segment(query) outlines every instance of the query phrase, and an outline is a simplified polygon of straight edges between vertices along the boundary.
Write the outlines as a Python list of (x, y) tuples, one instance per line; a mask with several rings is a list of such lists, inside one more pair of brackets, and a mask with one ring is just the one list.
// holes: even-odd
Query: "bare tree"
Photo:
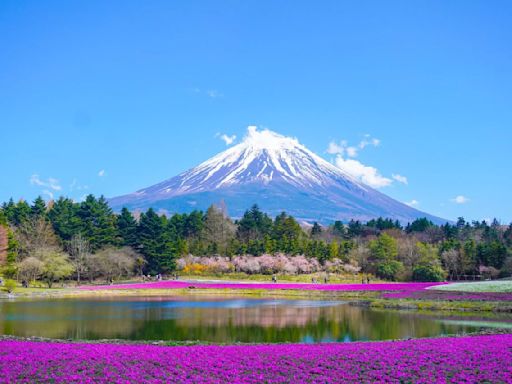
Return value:
[(139, 254), (129, 247), (125, 247), (118, 249), (111, 247), (109, 247), (87, 257), (87, 263), (92, 277), (103, 276), (108, 282), (112, 282), (115, 279), (119, 279), (124, 276), (128, 277), (133, 275), (136, 260)]
[(397, 243), (398, 251), (398, 260), (402, 262), (407, 269), (412, 270), (419, 262), (421, 255), (418, 249), (417, 244), (418, 240), (414, 237), (409, 237), (405, 238), (398, 239)]
[(370, 251), (367, 245), (361, 242), (357, 244), (354, 248), (350, 250), (349, 255), (349, 261), (360, 266), (363, 272), (368, 272), (369, 265)]
[(87, 268), (87, 258), (91, 251), (89, 242), (80, 233), (72, 237), (68, 247), (68, 251), (70, 255), (70, 260), (75, 269), (77, 276), (77, 285), (80, 285), (81, 280), (81, 276), (86, 272)]
[(207, 242), (211, 244), (217, 244), (218, 248), (223, 254), (227, 254), (227, 249), (229, 242), (235, 235), (236, 227), (230, 219), (224, 215), (223, 211), (213, 205), (208, 208), (206, 213), (204, 230), (203, 234)]
[(452, 280), (459, 277), (463, 270), (462, 259), (459, 252), (456, 249), (444, 250), (441, 255), (441, 259), (443, 263), (448, 270), (451, 281)]
[(39, 259), (35, 257), (31, 256), (22, 260), (18, 265), (18, 271), (19, 277), (23, 280), (27, 282), (27, 285), (32, 281), (36, 280), (43, 273), (44, 263)]
[(40, 259), (43, 263), (42, 274), (43, 279), (47, 282), (49, 288), (51, 288), (54, 282), (70, 276), (73, 272), (73, 266), (69, 262), (68, 256), (66, 253), (62, 252), (55, 248), (43, 248), (37, 251), (39, 261)]
[(43, 218), (34, 217), (25, 221), (17, 228), (16, 233), (17, 239), (19, 243), (20, 252), (19, 253), (21, 259), (30, 256), (34, 256), (40, 249), (47, 248), (58, 248), (59, 246), (58, 240), (50, 223)]

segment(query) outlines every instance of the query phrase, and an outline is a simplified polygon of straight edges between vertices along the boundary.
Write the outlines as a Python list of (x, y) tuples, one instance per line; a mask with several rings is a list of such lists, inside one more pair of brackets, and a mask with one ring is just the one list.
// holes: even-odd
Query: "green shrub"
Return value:
[(440, 266), (434, 265), (424, 264), (426, 265), (421, 265), (414, 268), (413, 273), (413, 281), (424, 282), (437, 282), (444, 281), (446, 277), (446, 273)]
[(398, 261), (394, 260), (388, 260), (390, 261), (385, 261), (378, 264), (376, 272), (377, 276), (389, 280), (396, 280), (397, 276), (401, 273), (404, 268), (402, 263)]
[(15, 281), (11, 279), (6, 279), (4, 283), (4, 287), (7, 291), (8, 293), (12, 293), (15, 289), (17, 285)]

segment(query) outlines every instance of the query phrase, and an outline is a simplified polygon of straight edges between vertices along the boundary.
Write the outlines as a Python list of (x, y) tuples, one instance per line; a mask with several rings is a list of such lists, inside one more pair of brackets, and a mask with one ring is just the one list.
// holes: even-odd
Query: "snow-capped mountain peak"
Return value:
[(349, 219), (367, 219), (380, 216), (398, 219), (403, 222), (416, 217), (431, 217), (401, 203), (361, 183), (340, 169), (309, 150), (295, 138), (287, 137), (266, 129), (260, 130), (250, 125), (243, 140), (199, 165), (163, 182), (127, 195), (111, 199), (111, 205), (115, 208), (126, 206), (133, 208), (157, 207), (172, 212), (188, 211), (192, 209), (205, 209), (211, 204), (224, 200), (236, 216), (253, 204), (257, 203), (264, 208), (267, 204), (269, 213), (278, 213), (284, 210), (304, 220)]
[(201, 191), (215, 190), (236, 184), (244, 184), (258, 182), (266, 184), (273, 182), (285, 182), (296, 186), (311, 187), (316, 185), (326, 187), (337, 183), (342, 179), (353, 183), (362, 189), (366, 189), (363, 185), (330, 163), (315, 154), (299, 143), (297, 139), (284, 136), (266, 129), (260, 131), (254, 126), (249, 126), (245, 137), (241, 143), (237, 144), (195, 167), (175, 177), (147, 189), (139, 191), (139, 193), (159, 193), (171, 195)]

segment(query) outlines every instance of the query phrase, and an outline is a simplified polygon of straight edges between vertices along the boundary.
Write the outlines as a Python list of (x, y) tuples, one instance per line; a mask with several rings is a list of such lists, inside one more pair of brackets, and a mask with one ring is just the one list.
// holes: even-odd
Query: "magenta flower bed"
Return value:
[(422, 290), (428, 287), (444, 283), (384, 283), (362, 284), (316, 284), (294, 283), (204, 283), (180, 281), (161, 281), (159, 282), (154, 282), (127, 284), (96, 286), (85, 286), (80, 289), (88, 290), (135, 289), (175, 289), (190, 288), (223, 289), (252, 289), (283, 290), (313, 290), (336, 291), (415, 291)]
[(512, 301), (512, 293), (494, 292), (471, 292), (449, 291), (427, 290), (420, 290), (416, 291), (412, 290), (404, 291), (382, 294), (382, 298), (399, 299), (433, 300), (464, 301)]
[(75, 344), (9, 341), (0, 341), (0, 383), (7, 383), (177, 383), (335, 383), (346, 382), (379, 383), (512, 383), (512, 334), (453, 338), (423, 339), (389, 342), (360, 342), (347, 344), (222, 346), (167, 347), (142, 345)]

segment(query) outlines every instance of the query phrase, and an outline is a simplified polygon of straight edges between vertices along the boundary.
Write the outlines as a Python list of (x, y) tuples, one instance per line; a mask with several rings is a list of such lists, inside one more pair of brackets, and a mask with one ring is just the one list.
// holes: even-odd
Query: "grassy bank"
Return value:
[(393, 309), (397, 309), (437, 311), (450, 311), (483, 312), (512, 313), (512, 302), (494, 301), (456, 301), (434, 300), (395, 299), (389, 299), (371, 298), (360, 303), (362, 305), (366, 305), (372, 308)]
[(471, 282), (467, 282), (453, 283), (449, 284), (430, 288), (431, 289), (446, 291), (473, 292), (486, 292), (507, 293), (512, 292), (512, 280), (502, 280), (498, 281), (493, 281)]
[[(191, 288), (157, 289), (108, 289), (91, 290), (74, 288), (17, 288), (14, 293), (9, 295), (4, 291), (0, 293), (0, 297), (29, 298), (73, 298), (98, 297), (103, 298), (157, 296), (217, 296), (302, 299), (314, 299), (347, 301), (352, 305), (364, 306), (373, 308), (419, 310), (424, 311), (492, 312), (501, 313), (512, 313), (512, 301), (500, 300), (493, 297), (489, 300), (465, 300), (463, 296), (459, 299), (447, 294), (461, 286), (469, 292), (482, 292), (480, 291), (469, 291), (469, 289), (501, 289), (497, 292), (503, 292), (512, 282), (483, 282), (481, 283), (468, 283), (454, 284), (434, 287), (445, 289), (441, 292), (430, 289), (416, 292), (416, 297), (399, 298), (385, 297), (387, 293), (383, 291), (371, 291), (284, 289), (275, 290), (269, 289), (206, 288), (202, 288), (191, 282)], [(505, 294), (498, 293), (494, 296)], [(397, 295), (395, 292), (390, 295)]]

